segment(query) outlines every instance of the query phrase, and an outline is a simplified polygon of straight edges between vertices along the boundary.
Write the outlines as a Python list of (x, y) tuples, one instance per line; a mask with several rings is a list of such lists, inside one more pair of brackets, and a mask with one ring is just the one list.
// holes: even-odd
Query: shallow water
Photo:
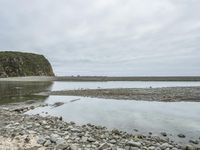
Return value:
[[(38, 114), (45, 115), (44, 112), (48, 112), (48, 115), (62, 116), (65, 121), (73, 121), (80, 125), (88, 123), (105, 126), (110, 129), (115, 128), (132, 133), (136, 131), (133, 130), (136, 129), (145, 134), (152, 132), (156, 135), (162, 131), (173, 135), (173, 139), (177, 134), (181, 133), (185, 134), (188, 138), (181, 140), (182, 142), (191, 138), (198, 139), (200, 135), (200, 103), (196, 102), (172, 102), (168, 103), (164, 102), (155, 102), (120, 100), (104, 99), (69, 96), (38, 96), (34, 94), (46, 91), (70, 89), (87, 88), (133, 88), (160, 87), (187, 86), (199, 86), (200, 82), (120, 82), (56, 82), (52, 83), (46, 82), (0, 82), (0, 104), (7, 104), (5, 103), (33, 100), (40, 100), (51, 105), (57, 102), (65, 102), (65, 104), (59, 107), (52, 108), (51, 106), (41, 108), (37, 108), (27, 113), (30, 114)], [(80, 97), (80, 100), (71, 102), (70, 100), (76, 99)]]
[(50, 91), (53, 83), (51, 82), (0, 82), (0, 104), (5, 104), (9, 103), (25, 101), (30, 100), (44, 100), (48, 97), (46, 96), (42, 96), (34, 95), (39, 92)]
[(55, 81), (52, 87), (52, 91), (61, 90), (65, 90), (82, 89), (90, 89), (107, 88), (146, 88), (153, 87), (151, 88), (169, 87), (183, 87), (196, 86), (200, 86), (200, 82), (172, 82), (166, 81), (168, 82), (154, 81), (117, 81), (99, 82), (61, 82)]
[[(162, 131), (166, 132), (173, 135), (174, 138), (180, 133), (184, 133), (187, 137), (185, 140), (193, 138), (197, 140), (200, 135), (200, 104), (197, 102), (174, 102), (172, 103), (156, 102), (120, 100), (113, 100), (94, 98), (83, 97), (67, 96), (51, 96), (44, 102), (50, 105), (42, 108), (37, 108), (33, 110), (28, 112), (28, 114), (39, 114), (45, 116), (45, 112), (48, 112), (48, 115), (58, 116), (62, 116), (65, 121), (73, 121), (80, 125), (88, 123), (105, 126), (110, 129), (116, 128), (130, 133), (134, 133), (134, 129), (138, 129), (142, 133), (146, 134), (149, 132), (153, 132), (156, 136)], [(56, 102), (64, 102), (65, 104), (61, 106), (57, 107), (50, 106)], [(81, 99), (77, 101), (72, 102), (70, 101), (76, 99)]]

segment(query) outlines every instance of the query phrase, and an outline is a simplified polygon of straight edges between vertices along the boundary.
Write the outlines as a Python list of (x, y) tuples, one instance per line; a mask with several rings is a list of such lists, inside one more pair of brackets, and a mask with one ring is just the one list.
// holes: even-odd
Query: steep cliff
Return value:
[(4, 52), (0, 52), (0, 77), (11, 77), (30, 76), (54, 76), (53, 70), (50, 63), (49, 62), (43, 55), (41, 55), (29, 53), (15, 52), (6, 51)]

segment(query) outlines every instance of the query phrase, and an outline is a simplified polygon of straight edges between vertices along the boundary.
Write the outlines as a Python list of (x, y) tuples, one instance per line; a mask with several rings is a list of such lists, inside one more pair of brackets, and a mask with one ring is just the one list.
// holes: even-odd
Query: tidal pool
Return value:
[[(147, 134), (151, 131), (154, 135), (158, 135), (161, 132), (167, 132), (169, 136), (172, 134), (171, 137), (184, 142), (184, 140), (193, 139), (198, 139), (200, 135), (200, 104), (197, 102), (172, 102), (168, 103), (164, 102), (150, 102), (144, 101), (122, 100), (103, 99), (95, 98), (82, 97), (72, 96), (51, 96), (44, 102), (50, 105), (49, 106), (35, 109), (26, 113), (29, 114), (39, 114), (45, 116), (45, 112), (49, 113), (46, 115), (58, 116), (62, 116), (65, 121), (73, 121), (80, 125), (91, 123), (96, 125), (100, 125), (105, 126), (110, 129), (116, 128), (131, 133), (135, 133), (134, 129), (138, 129), (140, 133)], [(55, 107), (51, 106), (56, 102), (64, 102), (63, 106)], [(186, 139), (181, 139), (177, 138), (178, 133), (186, 134)]]

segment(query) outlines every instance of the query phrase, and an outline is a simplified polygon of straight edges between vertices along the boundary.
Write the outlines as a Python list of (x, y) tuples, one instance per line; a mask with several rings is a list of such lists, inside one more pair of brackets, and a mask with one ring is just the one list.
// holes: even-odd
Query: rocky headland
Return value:
[(0, 77), (2, 78), (9, 77), (13, 77), (32, 76), (54, 76), (53, 70), (51, 65), (47, 59), (42, 55), (35, 54), (31, 53), (13, 52), (9, 51), (4, 51), (6, 52), (0, 52)]

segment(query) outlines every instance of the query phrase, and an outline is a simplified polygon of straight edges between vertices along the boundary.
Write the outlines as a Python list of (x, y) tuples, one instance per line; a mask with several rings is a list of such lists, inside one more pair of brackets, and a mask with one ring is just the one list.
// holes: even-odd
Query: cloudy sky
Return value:
[(116, 76), (163, 75), (200, 75), (200, 0), (56, 0), (0, 0), (0, 51), (7, 50), (14, 50), (38, 53), (45, 55), (50, 60), (57, 75), (112, 75)]

